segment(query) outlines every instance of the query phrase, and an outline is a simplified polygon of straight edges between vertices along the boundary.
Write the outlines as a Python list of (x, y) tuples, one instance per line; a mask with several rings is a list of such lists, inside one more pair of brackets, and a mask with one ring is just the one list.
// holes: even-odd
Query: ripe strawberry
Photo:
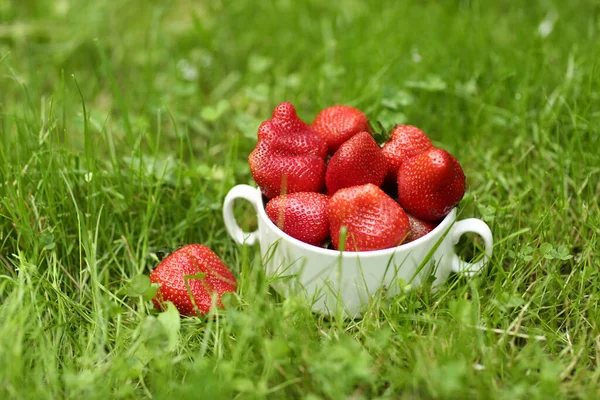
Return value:
[(298, 118), (293, 107), (290, 103), (282, 103), (274, 110), (272, 119), (263, 123), (259, 129), (259, 142), (249, 157), (249, 161), (251, 172), (255, 181), (267, 198), (273, 198), (283, 193), (306, 192), (319, 192), (323, 189), (326, 166), (327, 148), (326, 142), (311, 130), (309, 126)]
[[(170, 301), (174, 304), (181, 314), (189, 316), (208, 313), (212, 305), (212, 295), (217, 294), (217, 306), (222, 308), (221, 297), (225, 292), (235, 292), (237, 285), (234, 277), (220, 258), (208, 247), (198, 244), (191, 244), (178, 249), (162, 260), (150, 275), (150, 280), (154, 283), (160, 283), (161, 285), (153, 302), (157, 308), (161, 309), (161, 302)], [(202, 277), (187, 278), (187, 285), (197, 307), (195, 308), (186, 286), (186, 276), (193, 276), (199, 274), (206, 274)]]
[(259, 128), (258, 135), (259, 140), (267, 139), (273, 136), (278, 136), (282, 134), (294, 134), (312, 132), (311, 127), (299, 118), (293, 105), (289, 102), (283, 102), (276, 106), (272, 114), (272, 118), (262, 123)]
[(388, 196), (378, 187), (372, 184), (343, 188), (336, 192), (330, 199), (327, 212), (330, 224), (330, 229), (332, 241), (337, 250), (340, 245), (340, 239), (342, 226), (347, 228), (345, 251), (366, 251), (390, 248), (400, 245), (410, 232), (410, 225), (407, 215), (397, 202)]
[(424, 236), (433, 230), (437, 225), (437, 223), (430, 222), (421, 220), (417, 218), (410, 214), (407, 214), (408, 216), (411, 231), (405, 242), (411, 242)]
[(367, 117), (358, 109), (344, 105), (336, 105), (322, 110), (317, 116), (311, 125), (315, 132), (325, 139), (328, 145), (329, 153), (332, 154), (345, 142), (359, 132), (370, 130)]
[(428, 221), (435, 221), (441, 219), (449, 213), (463, 197), (465, 190), (465, 175), (459, 163), (451, 154), (444, 150), (435, 148), (408, 159), (401, 166), (398, 172), (398, 201), (406, 211), (421, 219)]
[(332, 195), (338, 190), (342, 188), (370, 183), (380, 187), (387, 173), (387, 162), (381, 150), (371, 135), (366, 132), (360, 132), (342, 145), (329, 161), (325, 178), (326, 186), (330, 195)]
[(329, 199), (327, 195), (311, 192), (299, 192), (280, 196), (271, 199), (267, 204), (266, 212), (270, 220), (274, 222), (279, 228), (289, 235), (303, 242), (317, 246), (321, 245), (329, 236), (329, 224), (327, 216), (327, 206)]
[(410, 125), (400, 125), (395, 127), (391, 133), (390, 138), (383, 146), (382, 150), (388, 162), (388, 175), (386, 180), (396, 183), (397, 172), (403, 162), (410, 158), (415, 156), (434, 147), (431, 141), (422, 130)]

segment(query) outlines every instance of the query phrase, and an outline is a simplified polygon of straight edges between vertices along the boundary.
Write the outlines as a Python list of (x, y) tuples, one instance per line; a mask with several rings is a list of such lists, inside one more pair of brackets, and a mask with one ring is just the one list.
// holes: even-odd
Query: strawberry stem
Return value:
[(378, 120), (374, 122), (369, 121), (369, 126), (371, 130), (373, 138), (374, 138), (378, 145), (382, 145), (389, 140), (391, 131), (388, 131), (381, 122)]

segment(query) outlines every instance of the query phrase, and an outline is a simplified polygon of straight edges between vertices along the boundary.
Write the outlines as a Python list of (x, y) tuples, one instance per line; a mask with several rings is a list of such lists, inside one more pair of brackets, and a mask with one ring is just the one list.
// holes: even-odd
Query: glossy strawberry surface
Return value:
[(409, 219), (410, 227), (410, 233), (406, 240), (407, 243), (418, 239), (424, 236), (433, 230), (437, 225), (437, 223), (426, 221), (421, 220), (417, 218), (410, 214), (407, 214)]
[(406, 214), (399, 204), (387, 195), (378, 187), (372, 184), (368, 184), (341, 189), (336, 192), (329, 201), (327, 212), (329, 218), (331, 238), (335, 248), (340, 249), (342, 237), (342, 228), (346, 227), (344, 251), (364, 251), (384, 249), (400, 245), (406, 238), (410, 232), (410, 224)]
[(323, 194), (311, 192), (300, 192), (279, 196), (274, 198), (269, 201), (266, 207), (266, 212), (270, 220), (282, 230), (289, 235), (303, 242), (317, 246), (321, 245), (329, 236), (329, 224), (327, 216), (327, 205), (330, 198)]
[(381, 150), (371, 135), (366, 132), (360, 132), (344, 143), (329, 160), (325, 180), (328, 194), (332, 195), (337, 191), (342, 188), (366, 184), (371, 183), (377, 186), (381, 186), (388, 170), (387, 162)]
[(449, 153), (442, 149), (435, 148), (408, 159), (400, 167), (397, 178), (398, 188), (398, 200), (404, 209), (418, 218), (428, 221), (436, 221), (441, 219), (449, 213), (458, 203), (462, 198), (465, 192), (465, 175), (458, 161)]
[(322, 110), (317, 116), (311, 125), (315, 132), (325, 139), (328, 145), (330, 154), (332, 154), (345, 142), (359, 132), (370, 130), (367, 117), (358, 109), (344, 105), (335, 105)]
[[(192, 244), (180, 248), (163, 259), (150, 275), (150, 281), (161, 284), (153, 301), (157, 308), (161, 308), (161, 303), (167, 301), (172, 302), (182, 315), (189, 316), (208, 313), (213, 304), (212, 295), (216, 296), (216, 305), (222, 308), (221, 297), (226, 292), (235, 292), (237, 285), (235, 278), (220, 258), (209, 248), (200, 244)], [(194, 302), (190, 296), (191, 292)]]
[(272, 119), (263, 123), (259, 129), (259, 140), (255, 148), (249, 157), (250, 169), (254, 179), (265, 196), (270, 199), (281, 194), (308, 191), (320, 192), (323, 188), (326, 168), (327, 144), (321, 137), (313, 132), (310, 127), (298, 118), (292, 105), (288, 103), (282, 103), (274, 110)]
[(295, 134), (303, 134), (307, 132), (311, 132), (314, 133), (311, 127), (299, 118), (294, 106), (289, 102), (282, 102), (274, 108), (271, 119), (262, 123), (258, 131), (258, 139), (261, 140), (267, 139), (284, 134), (292, 135)]
[(395, 182), (397, 178), (397, 174), (398, 170), (404, 161), (434, 147), (431, 141), (423, 131), (416, 127), (409, 125), (399, 125), (394, 128), (390, 134), (390, 138), (383, 146), (382, 150), (388, 163), (388, 173), (387, 180)]

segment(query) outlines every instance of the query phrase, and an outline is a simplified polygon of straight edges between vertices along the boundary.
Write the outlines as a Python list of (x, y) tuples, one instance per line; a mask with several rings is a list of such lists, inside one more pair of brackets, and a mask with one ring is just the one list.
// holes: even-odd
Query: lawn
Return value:
[[(305, 399), (472, 398), (531, 399), (600, 397), (600, 256), (600, 4), (593, 0), (511, 2), (507, 1), (260, 1), (2, 0), (0, 12), (0, 398), (196, 398), (200, 399), (257, 398)], [(319, 316), (298, 298), (282, 299), (269, 288), (257, 247), (240, 247), (226, 234), (222, 216), (223, 197), (234, 184), (253, 183), (246, 158), (256, 143), (256, 130), (277, 103), (287, 100), (295, 104), (304, 121), (311, 121), (321, 108), (340, 103), (356, 106), (389, 129), (396, 123), (416, 124), (459, 159), (467, 176), (467, 193), (460, 205), (460, 218), (475, 217), (485, 220), (495, 235), (494, 255), (483, 273), (471, 279), (455, 275), (437, 292), (426, 286), (379, 302), (360, 321)], [(142, 294), (143, 280), (164, 254), (185, 243), (203, 243), (219, 254), (239, 280), (238, 294), (217, 317), (179, 319), (175, 312), (158, 313)], [(481, 253), (482, 241), (471, 234), (460, 242), (461, 253), (468, 259)], [(250, 206), (241, 202), (236, 210), (240, 222), (248, 231), (257, 225)]]

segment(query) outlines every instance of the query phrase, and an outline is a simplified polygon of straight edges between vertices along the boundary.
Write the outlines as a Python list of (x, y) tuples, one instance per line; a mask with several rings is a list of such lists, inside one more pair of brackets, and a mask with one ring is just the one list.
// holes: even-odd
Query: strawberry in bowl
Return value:
[[(272, 118), (261, 125), (257, 146), (250, 157), (252, 174), (258, 186), (239, 185), (231, 189), (224, 201), (223, 214), (228, 233), (240, 244), (252, 245), (258, 242), (267, 274), (273, 278), (272, 285), (285, 296), (300, 294), (310, 301), (314, 310), (326, 314), (342, 313), (347, 316), (359, 316), (366, 308), (372, 295), (385, 288), (386, 295), (397, 293), (404, 287), (398, 282), (409, 282), (414, 288), (432, 275), (434, 285), (442, 284), (451, 272), (472, 274), (482, 269), (492, 253), (493, 238), (488, 226), (478, 219), (456, 220), (456, 208), (465, 193), (465, 175), (458, 161), (448, 152), (435, 146), (423, 131), (411, 125), (401, 125), (394, 128), (382, 149), (371, 136), (367, 118), (359, 110), (346, 106), (333, 106), (322, 111), (310, 126), (298, 120), (296, 113), (289, 103), (283, 103), (275, 108)], [(484, 238), (486, 256), (474, 263), (467, 263), (457, 256), (453, 246), (465, 232), (475, 232)], [(254, 232), (244, 232), (238, 227), (233, 214), (233, 202), (237, 199), (244, 199), (253, 203), (258, 219), (258, 229)], [(397, 184), (397, 197), (381, 189), (391, 181)]]

